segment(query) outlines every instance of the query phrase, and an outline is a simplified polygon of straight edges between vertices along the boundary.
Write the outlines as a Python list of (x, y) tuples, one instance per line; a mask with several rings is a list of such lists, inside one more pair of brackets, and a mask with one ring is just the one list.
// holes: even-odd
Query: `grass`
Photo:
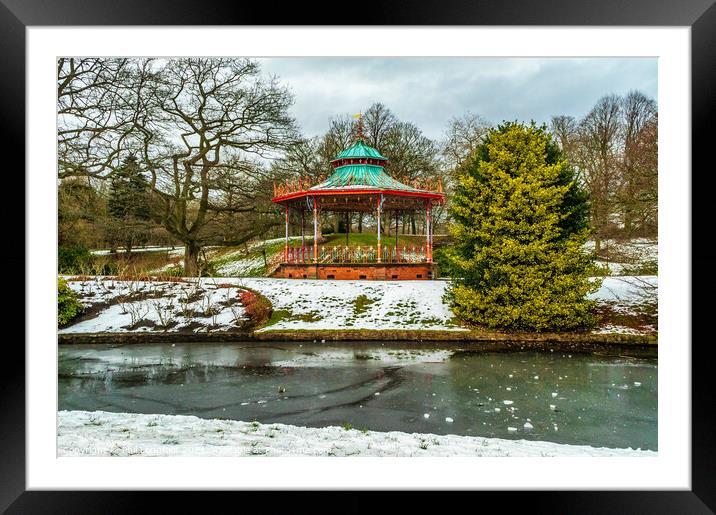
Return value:
[[(260, 277), (265, 276), (280, 257), (284, 248), (284, 241), (273, 241), (265, 244), (260, 241), (240, 246), (214, 247), (206, 247), (203, 252), (208, 262), (207, 273), (213, 276)], [(170, 250), (137, 252), (128, 255), (124, 254), (94, 256), (94, 261), (106, 263), (119, 270), (126, 270), (135, 275), (151, 274), (176, 275), (183, 274), (183, 256), (170, 254)], [(353, 247), (377, 246), (377, 235), (373, 232), (349, 233), (349, 245)], [(398, 238), (399, 246), (419, 246), (425, 244), (425, 236), (400, 234)], [(325, 241), (319, 245), (327, 247), (339, 247), (345, 245), (345, 233), (324, 234)], [(256, 261), (258, 265), (240, 269), (239, 273), (221, 273), (222, 268), (241, 261)], [(381, 245), (391, 247), (395, 246), (395, 236), (381, 236)], [(288, 245), (294, 247), (300, 246), (300, 240), (293, 236)], [(313, 243), (313, 237), (306, 235), (305, 245), (310, 248)], [(175, 265), (170, 269), (158, 270), (170, 264)], [(269, 270), (263, 262), (264, 250)]]
[(291, 311), (285, 310), (274, 310), (271, 316), (266, 325), (267, 326), (273, 325), (284, 320), (290, 319), (292, 315)]
[(258, 340), (308, 341), (324, 339), (328, 341), (353, 340), (358, 341), (384, 341), (389, 340), (435, 342), (439, 341), (458, 342), (491, 346), (515, 345), (524, 346), (530, 344), (556, 344), (562, 342), (572, 345), (581, 343), (588, 345), (595, 343), (600, 344), (657, 345), (657, 336), (648, 334), (640, 335), (618, 334), (592, 334), (588, 332), (576, 332), (558, 333), (490, 330), (481, 328), (472, 328), (466, 331), (450, 331), (430, 329), (411, 330), (407, 329), (378, 330), (372, 329), (280, 329), (256, 334)]
[[(284, 241), (263, 244), (259, 241), (244, 246), (206, 247), (203, 252), (208, 262), (208, 270), (213, 276), (222, 277), (217, 269), (235, 262), (247, 260), (259, 260), (261, 265), (241, 270), (237, 276), (244, 277), (264, 276), (267, 271), (263, 263), (263, 253), (265, 249), (267, 262), (271, 266), (272, 258), (283, 251)], [(159, 269), (170, 264), (174, 264), (172, 269), (161, 272), (162, 274), (183, 273), (183, 255), (170, 255), (171, 251), (163, 250), (161, 251), (147, 251), (128, 254), (120, 253), (113, 255), (101, 255), (93, 257), (93, 261), (106, 263), (118, 270), (126, 270), (134, 274), (157, 274)], [(290, 243), (295, 245), (295, 240)]]
[(646, 303), (638, 306), (628, 312), (619, 311), (605, 303), (598, 303), (595, 309), (598, 320), (600, 325), (610, 325), (626, 327), (641, 331), (649, 331), (658, 329), (658, 305), (655, 303)]
[(283, 321), (292, 321), (315, 322), (322, 320), (322, 317), (318, 313), (314, 311), (302, 314), (295, 314), (288, 310), (274, 310), (268, 321), (263, 327), (271, 326)]
[[(373, 232), (369, 233), (349, 233), (349, 246), (373, 246), (377, 245), (377, 235)], [(425, 236), (421, 235), (404, 235), (400, 234), (398, 238), (398, 242), (399, 246), (416, 246), (425, 244)], [(334, 246), (344, 246), (346, 243), (346, 237), (345, 233), (334, 233), (325, 236), (327, 241), (322, 245), (329, 247)], [(381, 245), (386, 246), (395, 246), (395, 237), (382, 235), (381, 238)]]
[(361, 294), (353, 300), (354, 307), (354, 311), (355, 315), (359, 315), (367, 311), (369, 306), (375, 302), (375, 300), (369, 298), (365, 295)]
[[(272, 261), (276, 255), (283, 251), (284, 246), (283, 242), (274, 242), (266, 244), (259, 243), (255, 243), (250, 246), (213, 248), (207, 251), (207, 258), (212, 269), (216, 272), (216, 276), (229, 276), (248, 277), (265, 276), (267, 272), (267, 268), (263, 261), (263, 252), (265, 251), (267, 264), (270, 268)], [(224, 274), (219, 270), (224, 267), (240, 261), (255, 261), (260, 264), (252, 267), (242, 269), (238, 274)]]

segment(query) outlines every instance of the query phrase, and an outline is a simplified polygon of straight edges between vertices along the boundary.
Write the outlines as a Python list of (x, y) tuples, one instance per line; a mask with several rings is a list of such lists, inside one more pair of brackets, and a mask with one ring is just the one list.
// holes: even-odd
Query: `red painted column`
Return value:
[(284, 258), (284, 262), (288, 262), (288, 228), (289, 210), (288, 203), (285, 207), (285, 239)]
[(301, 256), (301, 260), (304, 261), (304, 257), (305, 237), (305, 220), (304, 222), (305, 216), (304, 209), (302, 206), (301, 213), (301, 249), (302, 247)]
[(427, 262), (432, 264), (432, 231), (431, 208), (431, 204), (429, 201), (426, 208), (426, 219), (427, 217), (426, 226), (427, 231), (426, 240), (426, 246)]
[(317, 237), (318, 229), (317, 206), (317, 201), (314, 196), (313, 203), (313, 213), (314, 229), (313, 252), (313, 261), (315, 264), (318, 260), (318, 252)]
[(381, 204), (381, 195), (379, 195), (377, 199), (377, 263), (381, 263)]

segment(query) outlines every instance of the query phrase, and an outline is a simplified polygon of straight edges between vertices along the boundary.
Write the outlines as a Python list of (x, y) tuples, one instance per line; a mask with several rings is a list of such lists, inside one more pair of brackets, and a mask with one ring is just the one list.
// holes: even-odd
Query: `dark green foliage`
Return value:
[(455, 280), (448, 294), (448, 300), (457, 316), (465, 322), (495, 327), (536, 330), (563, 330), (593, 325), (592, 304), (585, 296), (598, 287), (598, 282), (590, 282), (589, 277), (595, 273), (592, 257), (582, 249), (589, 233), (587, 196), (576, 182), (573, 170), (564, 159), (544, 127), (526, 126), (510, 121), (491, 131), (459, 178), (451, 206), (451, 215), (454, 222), (451, 231), (457, 244), (444, 254)]
[(60, 246), (82, 245), (89, 248), (102, 247), (104, 232), (102, 228), (106, 212), (106, 202), (93, 186), (79, 178), (61, 180), (58, 189), (58, 242)]
[(58, 277), (58, 328), (66, 325), (74, 318), (82, 312), (82, 306), (78, 300), (75, 292), (71, 290), (64, 279)]
[(117, 169), (112, 176), (108, 205), (109, 212), (116, 219), (125, 220), (129, 219), (148, 220), (150, 215), (148, 197), (149, 184), (143, 174), (135, 157), (127, 157), (124, 162), (122, 167)]
[(459, 270), (454, 265), (452, 260), (450, 259), (449, 254), (454, 251), (452, 246), (440, 246), (433, 249), (433, 260), (438, 266), (440, 276), (450, 278), (459, 276)]
[(72, 245), (70, 246), (62, 246), (58, 247), (58, 272), (62, 274), (79, 274), (87, 272), (92, 263), (92, 256), (86, 248), (81, 245)]
[(124, 160), (123, 166), (117, 169), (111, 178), (108, 206), (111, 221), (108, 225), (108, 241), (124, 246), (129, 253), (134, 245), (147, 243), (150, 224), (149, 185), (138, 163), (134, 157), (129, 157)]

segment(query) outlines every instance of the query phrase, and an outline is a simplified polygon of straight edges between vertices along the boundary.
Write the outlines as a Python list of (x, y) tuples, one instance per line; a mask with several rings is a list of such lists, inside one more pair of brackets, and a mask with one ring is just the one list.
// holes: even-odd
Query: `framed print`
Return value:
[(532, 491), (527, 502), (543, 511), (710, 512), (715, 506), (708, 353), (692, 335), (711, 303), (693, 296), (692, 277), (704, 293), (710, 287), (709, 255), (694, 250), (695, 236), (709, 235), (705, 175), (690, 172), (706, 155), (706, 127), (712, 124), (716, 9), (709, 1), (689, 1), (684, 6), (604, 3), (501, 4), (383, 5), (344, 26), (301, 19), (297, 8), (203, 9), (194, 3), (52, 3), (2, 1), (2, 113), (9, 131), (5, 144), (27, 175), (8, 191), (25, 191), (27, 232), (22, 236), (17, 212), (6, 204), (8, 269), (21, 267), (17, 249), (25, 247), (25, 354), (13, 347), (13, 365), (4, 377), (3, 505), (10, 513), (133, 509), (143, 501), (124, 492), (100, 493), (87, 490), (320, 490), (561, 490), (551, 495)]

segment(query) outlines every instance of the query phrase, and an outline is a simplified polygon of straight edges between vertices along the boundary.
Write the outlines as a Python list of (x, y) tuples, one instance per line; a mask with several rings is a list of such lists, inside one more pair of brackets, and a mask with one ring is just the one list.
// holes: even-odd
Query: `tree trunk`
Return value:
[(412, 234), (415, 235), (417, 234), (416, 229), (416, 225), (415, 214), (411, 215), (411, 220)]
[(348, 246), (349, 244), (349, 237), (351, 222), (350, 213), (346, 212), (345, 219), (346, 230), (345, 237), (345, 245)]
[(358, 233), (362, 233), (362, 226), (363, 218), (363, 214), (362, 212), (358, 214)]
[(199, 277), (199, 271), (198, 258), (201, 247), (194, 242), (185, 244), (184, 269), (184, 275), (187, 277)]

